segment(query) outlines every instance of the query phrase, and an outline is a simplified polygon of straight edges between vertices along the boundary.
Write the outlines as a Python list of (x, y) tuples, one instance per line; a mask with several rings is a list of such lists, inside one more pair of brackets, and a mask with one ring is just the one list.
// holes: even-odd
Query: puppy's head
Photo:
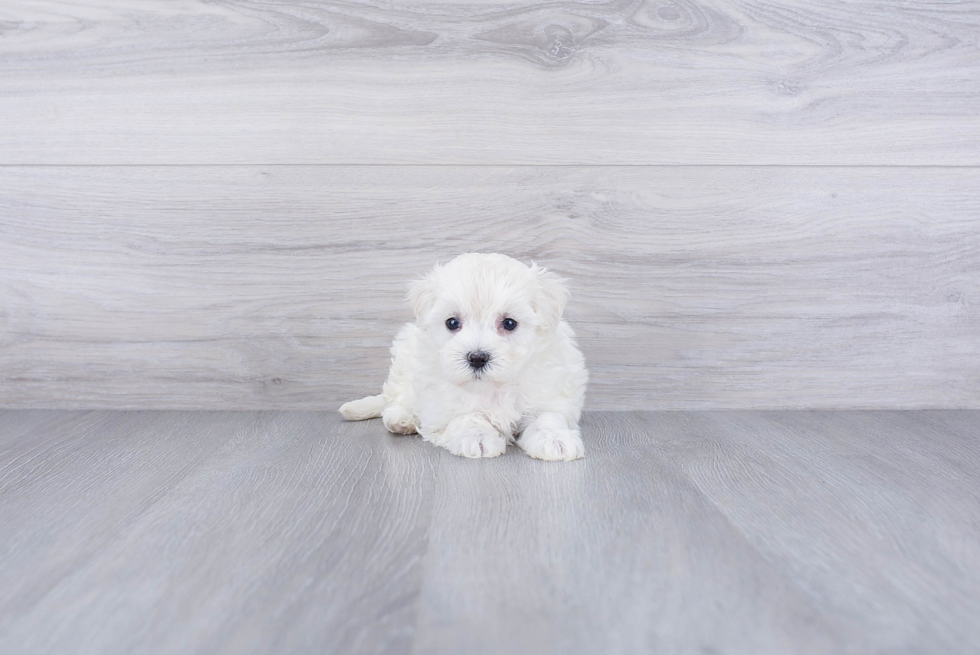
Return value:
[(535, 350), (559, 325), (568, 296), (563, 280), (553, 273), (534, 264), (528, 266), (503, 254), (463, 254), (443, 266), (437, 266), (424, 277), (411, 285), (409, 296), (418, 324), (437, 345), (442, 373), (446, 379), (461, 385), (480, 381), (507, 382), (516, 379)]

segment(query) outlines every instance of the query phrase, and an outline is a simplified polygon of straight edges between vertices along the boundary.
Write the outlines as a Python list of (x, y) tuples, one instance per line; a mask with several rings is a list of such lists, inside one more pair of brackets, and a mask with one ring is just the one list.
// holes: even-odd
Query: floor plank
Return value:
[(142, 2), (5, 0), (0, 21), (0, 164), (393, 164), (879, 164), (980, 165), (980, 55), (976, 2), (925, 3), (891, 0), (868, 3), (828, 3), (817, 0), (619, 0), (608, 2), (431, 2), (400, 6), (374, 1), (287, 2), (271, 0), (148, 3)]
[(498, 251), (553, 267), (571, 280), (573, 295), (568, 312), (592, 371), (588, 405), (594, 409), (831, 408), (980, 408), (980, 276), (980, 169), (663, 167), (108, 167), (0, 168), (0, 407), (208, 409), (331, 409), (352, 398), (377, 392), (388, 368), (390, 338), (411, 315), (403, 296), (409, 279), (466, 250)]
[(370, 430), (371, 425), (339, 425), (331, 414), (165, 413), (96, 413), (84, 414), (76, 425), (37, 447), (6, 455), (0, 492), (0, 524), (4, 525), (0, 574), (0, 650), (6, 653), (133, 653), (151, 648), (156, 653), (325, 652), (405, 652), (411, 640), (436, 453)]
[(515, 449), (492, 461), (460, 460), (415, 438), (387, 435), (378, 421), (349, 424), (328, 413), (234, 412), (1, 412), (0, 420), (0, 652), (22, 655), (53, 653), (199, 653), (365, 652), (386, 653), (530, 652), (593, 653), (972, 653), (980, 636), (973, 620), (980, 611), (980, 440), (980, 412), (589, 412), (585, 416), (586, 459), (556, 465), (528, 459)]
[[(980, 561), (976, 519), (980, 496), (977, 490), (978, 442), (958, 443), (945, 430), (933, 429), (916, 420), (916, 413), (852, 412), (737, 413), (722, 412), (691, 415), (683, 431), (657, 413), (646, 416), (650, 432), (664, 435), (661, 447), (773, 568), (794, 579), (816, 605), (861, 627), (844, 642), (854, 652), (966, 652), (980, 640), (980, 632), (972, 618), (980, 605), (980, 576), (966, 563)], [(946, 460), (951, 452), (967, 457), (953, 466)], [(969, 419), (978, 430), (975, 412)]]
[[(660, 434), (652, 433), (635, 414), (591, 414), (584, 426), (589, 448), (586, 460), (559, 467), (532, 460), (516, 452), (491, 463), (450, 460), (440, 469), (421, 599), (416, 653), (712, 653), (839, 653), (858, 633), (858, 625), (828, 615), (788, 577), (776, 572), (708, 500), (656, 450)], [(686, 414), (670, 414), (663, 420), (683, 424)]]

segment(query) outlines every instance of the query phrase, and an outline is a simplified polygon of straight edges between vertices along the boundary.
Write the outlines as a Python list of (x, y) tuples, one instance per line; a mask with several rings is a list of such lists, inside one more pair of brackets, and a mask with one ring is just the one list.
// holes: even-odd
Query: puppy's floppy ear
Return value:
[(532, 305), (541, 322), (540, 329), (547, 331), (555, 328), (561, 320), (569, 295), (564, 279), (545, 268), (532, 263), (530, 269), (537, 282), (537, 288), (532, 299)]
[(420, 324), (423, 316), (431, 310), (434, 305), (437, 298), (435, 275), (439, 268), (438, 266), (427, 274), (411, 283), (408, 293), (407, 298), (411, 304), (417, 320)]

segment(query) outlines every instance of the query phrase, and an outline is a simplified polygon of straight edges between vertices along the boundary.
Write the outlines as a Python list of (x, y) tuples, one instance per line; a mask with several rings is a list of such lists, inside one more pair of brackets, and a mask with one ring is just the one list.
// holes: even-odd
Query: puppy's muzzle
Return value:
[(483, 351), (473, 351), (467, 354), (467, 360), (471, 368), (475, 370), (480, 370), (489, 362), (491, 357), (490, 354)]

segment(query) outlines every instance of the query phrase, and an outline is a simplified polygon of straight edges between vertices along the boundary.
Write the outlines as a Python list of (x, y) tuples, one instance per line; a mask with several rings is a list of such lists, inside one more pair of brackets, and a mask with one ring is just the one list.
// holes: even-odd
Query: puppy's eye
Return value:
[(518, 322), (511, 318), (505, 318), (502, 322), (502, 326), (505, 330), (510, 331), (514, 331), (518, 326)]
[(454, 317), (450, 317), (452, 318), (447, 319), (445, 323), (446, 327), (451, 331), (457, 331), (460, 327), (460, 320)]

